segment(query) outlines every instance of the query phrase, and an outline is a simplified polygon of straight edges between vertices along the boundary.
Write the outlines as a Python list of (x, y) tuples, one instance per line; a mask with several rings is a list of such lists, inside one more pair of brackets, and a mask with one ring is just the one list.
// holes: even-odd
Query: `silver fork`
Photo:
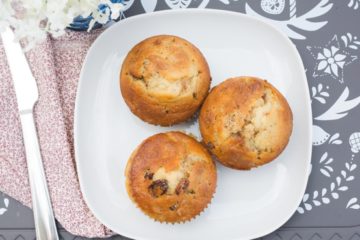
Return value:
[(33, 108), (38, 99), (38, 89), (34, 77), (33, 77), (27, 61), (19, 43), (14, 42), (14, 36), (11, 30), (7, 29), (1, 36), (7, 57), (13, 80), (18, 104), (23, 135), (29, 178), (31, 190), (32, 202), (37, 240), (59, 240), (56, 227), (45, 175), (43, 164), (41, 157), (36, 128), (33, 116)]

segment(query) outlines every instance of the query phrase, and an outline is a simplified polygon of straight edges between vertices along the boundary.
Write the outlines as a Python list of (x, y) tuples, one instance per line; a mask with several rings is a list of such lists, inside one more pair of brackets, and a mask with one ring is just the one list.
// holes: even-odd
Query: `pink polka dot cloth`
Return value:
[[(66, 230), (73, 234), (88, 237), (105, 237), (112, 234), (92, 214), (83, 200), (77, 176), (74, 154), (73, 139), (73, 117), (77, 84), (82, 63), (89, 47), (101, 31), (95, 31), (91, 33), (81, 32), (68, 32), (62, 37), (55, 39), (48, 37), (43, 43), (26, 53), (34, 76), (37, 81), (40, 95), (38, 103), (34, 110), (43, 160), (55, 217)], [(15, 93), (13, 88), (11, 76), (3, 46), (0, 38), (0, 190), (21, 202), (25, 205), (31, 207), (31, 198), (27, 172), (27, 168)]]

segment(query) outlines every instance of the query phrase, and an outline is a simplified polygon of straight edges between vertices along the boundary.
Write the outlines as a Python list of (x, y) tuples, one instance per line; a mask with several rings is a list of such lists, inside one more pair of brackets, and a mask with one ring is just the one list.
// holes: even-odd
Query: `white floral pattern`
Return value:
[(327, 89), (329, 89), (329, 86), (323, 87), (323, 84), (319, 83), (316, 88), (314, 85), (311, 89), (312, 98), (318, 101), (323, 104), (327, 103), (326, 102), (326, 98), (328, 98), (330, 96), (328, 92), (327, 93)]
[[(352, 152), (354, 153), (349, 161), (345, 162), (345, 169), (340, 171), (340, 176), (335, 177), (335, 181), (330, 184), (329, 188), (322, 188), (321, 192), (321, 196), (322, 197), (318, 198), (320, 192), (316, 190), (312, 193), (312, 201), (308, 201), (311, 194), (307, 192), (304, 196), (301, 206), (298, 207), (297, 212), (303, 215), (307, 211), (311, 210), (315, 207), (321, 206), (323, 204), (328, 204), (331, 202), (331, 198), (334, 199), (339, 199), (339, 192), (344, 192), (349, 190), (348, 183), (354, 180), (355, 178), (353, 174), (358, 165), (353, 162), (355, 154), (360, 151), (360, 132), (356, 132), (351, 134), (349, 138), (349, 144)], [(329, 166), (333, 162), (333, 158), (329, 157), (328, 152), (325, 152), (321, 157), (319, 161), (320, 171), (325, 177), (331, 178), (334, 171), (333, 167)], [(354, 209), (356, 210), (360, 209), (357, 198), (353, 196), (348, 202), (346, 208)], [(339, 134), (334, 134), (335, 138), (337, 138)]]
[[(321, 81), (316, 83), (310, 81), (311, 87), (311, 91), (312, 105), (320, 104), (327, 107), (320, 113), (314, 115), (313, 140), (314, 151), (317, 151), (317, 147), (327, 143), (335, 147), (343, 144), (339, 132), (330, 135), (327, 131), (323, 129), (322, 123), (333, 121), (338, 121), (349, 116), (349, 113), (359, 106), (360, 102), (360, 96), (357, 95), (350, 97), (350, 90), (348, 86), (345, 86), (338, 96), (335, 101), (329, 104), (329, 99), (334, 92), (329, 88), (324, 86), (333, 85), (337, 82), (330, 83), (329, 77), (338, 80), (337, 84), (346, 84), (344, 80), (344, 72), (353, 63), (358, 59), (358, 53), (356, 52), (359, 48), (360, 44), (356, 35), (348, 32), (339, 37), (336, 35), (327, 43), (321, 47), (306, 46), (314, 60), (313, 81)], [(339, 199), (341, 194), (349, 190), (351, 186), (351, 182), (355, 180), (355, 173), (357, 165), (354, 161), (354, 157), (360, 150), (360, 132), (354, 132), (349, 137), (349, 143), (352, 154), (350, 159), (346, 161), (343, 169), (336, 169), (336, 158), (332, 157), (329, 151), (324, 152), (319, 159), (316, 165), (317, 171), (312, 171), (313, 175), (318, 171), (324, 178), (331, 181), (329, 185), (318, 188), (320, 190), (313, 190), (306, 193), (301, 204), (298, 209), (298, 213), (303, 214), (314, 209), (314, 208), (330, 204), (334, 200)], [(351, 197), (345, 207), (350, 210), (358, 210), (359, 203), (357, 197)]]
[(332, 175), (330, 174), (334, 172), (334, 169), (329, 165), (333, 162), (333, 158), (328, 158), (328, 152), (325, 152), (322, 156), (319, 161), (320, 167), (320, 171), (324, 176), (329, 177)]
[(360, 43), (357, 36), (353, 36), (351, 33), (347, 33), (347, 34), (341, 36), (341, 40), (343, 41), (344, 45), (345, 48), (349, 48), (355, 50), (359, 49)]
[(346, 55), (339, 53), (339, 49), (334, 46), (331, 46), (330, 49), (326, 48), (324, 48), (322, 53), (320, 52), (318, 53), (317, 60), (319, 60), (318, 67), (316, 68), (320, 71), (325, 71), (323, 72), (330, 74), (334, 74), (337, 78), (339, 74), (339, 68), (343, 69), (343, 68), (345, 64)]
[(324, 47), (312, 46), (307, 47), (316, 62), (313, 74), (314, 78), (326, 76), (330, 76), (334, 79), (338, 80), (340, 83), (344, 83), (344, 78), (343, 80), (345, 66), (352, 64), (358, 57), (348, 52), (350, 50), (357, 49), (357, 38), (349, 33), (340, 37), (344, 44), (341, 45), (336, 34)]
[(316, 190), (311, 193), (305, 193), (301, 204), (297, 210), (298, 213), (303, 214), (307, 211), (311, 211), (314, 207), (318, 207), (322, 205), (326, 205), (331, 203), (332, 199), (336, 200), (339, 199), (341, 193), (349, 190), (348, 184), (355, 179), (352, 173), (356, 168), (356, 164), (352, 164), (346, 161), (345, 166), (345, 170), (341, 170), (340, 176), (334, 177), (335, 181), (331, 182), (329, 186), (325, 187), (320, 190)]

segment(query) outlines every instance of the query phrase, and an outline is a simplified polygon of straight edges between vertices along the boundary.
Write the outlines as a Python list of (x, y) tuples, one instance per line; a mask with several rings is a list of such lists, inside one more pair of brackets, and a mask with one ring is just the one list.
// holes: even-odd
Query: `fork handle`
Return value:
[(20, 117), (22, 128), (25, 148), (31, 193), (35, 227), (37, 240), (59, 240), (56, 227), (55, 220), (53, 213), (49, 194), (42, 160), (39, 146), (38, 137), (33, 116), (32, 109), (24, 112), (20, 113)]

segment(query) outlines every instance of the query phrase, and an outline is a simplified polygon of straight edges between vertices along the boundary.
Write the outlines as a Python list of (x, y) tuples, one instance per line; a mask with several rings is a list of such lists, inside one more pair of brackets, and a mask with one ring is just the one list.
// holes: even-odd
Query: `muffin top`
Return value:
[(292, 112), (286, 100), (278, 90), (265, 80), (253, 77), (239, 77), (228, 79), (211, 90), (209, 95), (205, 101), (201, 110), (199, 119), (200, 129), (204, 142), (212, 153), (214, 153), (220, 162), (227, 166), (238, 169), (249, 169), (266, 163), (274, 159), (281, 153), (288, 143), (292, 130)]
[(179, 132), (168, 132), (154, 135), (143, 141), (139, 147), (134, 151), (129, 160), (126, 169), (126, 184), (128, 193), (131, 198), (144, 213), (157, 221), (174, 223), (189, 220), (200, 214), (203, 209), (209, 204), (215, 191), (216, 185), (216, 170), (215, 165), (210, 155), (204, 147), (194, 139), (183, 133)]
[(120, 76), (120, 81), (121, 91), (125, 101), (132, 112), (143, 120), (152, 124), (169, 125), (186, 120), (196, 111), (206, 96), (208, 92), (210, 84), (210, 74), (208, 65), (202, 54), (196, 47), (186, 40), (175, 36), (165, 35), (159, 35), (144, 40), (133, 47), (126, 57), (123, 63)]

